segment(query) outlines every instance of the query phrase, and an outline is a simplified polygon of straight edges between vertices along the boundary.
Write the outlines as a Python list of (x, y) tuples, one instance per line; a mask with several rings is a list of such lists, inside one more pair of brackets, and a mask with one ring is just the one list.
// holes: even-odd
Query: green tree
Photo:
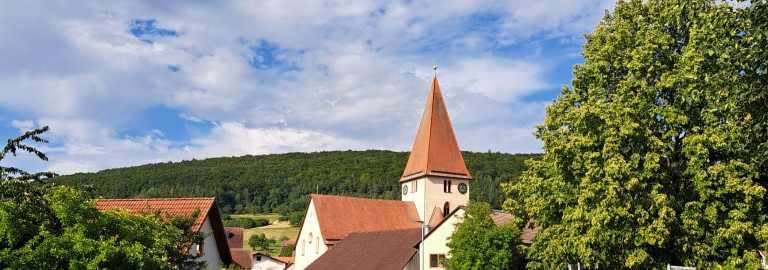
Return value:
[(300, 211), (296, 211), (292, 213), (291, 214), (289, 218), (289, 224), (292, 226), (300, 226), (303, 220), (304, 214), (304, 212)]
[(586, 63), (575, 66), (572, 88), (564, 87), (556, 101), (546, 109), (546, 119), (534, 134), (544, 142), (544, 157), (528, 162), (529, 168), (517, 182), (504, 186), (509, 196), (504, 207), (523, 217), (532, 217), (542, 228), (528, 254), (530, 269), (564, 269), (566, 263), (580, 262), (585, 269), (662, 269), (667, 263), (713, 269), (717, 263), (742, 269), (758, 269), (758, 249), (765, 246), (768, 229), (763, 222), (767, 158), (766, 137), (766, 95), (768, 60), (766, 53), (768, 10), (765, 1), (754, 1), (738, 7), (716, 1), (662, 0), (618, 2), (613, 12), (606, 14), (593, 33), (587, 34), (583, 54)]
[(276, 242), (276, 240), (267, 238), (264, 233), (259, 233), (261, 234), (254, 234), (249, 237), (248, 243), (250, 247), (254, 250), (266, 250), (272, 244)]
[(450, 257), (442, 262), (447, 269), (456, 270), (508, 269), (524, 269), (524, 258), (522, 254), (522, 244), (520, 240), (520, 230), (511, 222), (498, 227), (491, 218), (492, 211), (489, 204), (480, 202), (475, 202), (468, 205), (468, 209), (464, 214), (462, 222), (456, 225), (456, 230), (447, 245), (450, 249)]
[[(147, 215), (136, 216), (124, 211), (99, 211), (83, 192), (70, 188), (40, 182), (41, 178), (53, 177), (51, 173), (32, 174), (16, 169), (6, 170), (16, 175), (5, 175), (0, 181), (0, 268), (5, 269), (201, 269), (205, 267), (183, 248), (191, 243), (202, 240), (203, 236), (189, 231), (194, 221), (188, 218), (170, 218), (169, 222), (163, 222), (158, 213)], [(9, 141), (3, 153), (14, 153), (18, 149), (33, 153), (45, 161), (45, 155), (36, 149), (21, 143), (27, 137), (39, 142), (45, 142), (37, 136), (48, 129), (44, 128), (27, 133), (19, 139)]]

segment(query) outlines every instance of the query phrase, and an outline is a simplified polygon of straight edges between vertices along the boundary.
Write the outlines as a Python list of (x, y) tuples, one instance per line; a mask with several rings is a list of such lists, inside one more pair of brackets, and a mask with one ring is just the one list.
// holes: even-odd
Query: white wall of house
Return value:
[[(197, 259), (197, 261), (203, 261), (207, 263), (209, 269), (215, 270), (220, 268), (219, 264), (221, 260), (218, 247), (216, 242), (215, 237), (212, 232), (212, 227), (209, 216), (208, 218), (207, 216), (201, 227), (199, 231), (205, 234), (210, 234), (203, 240), (203, 256)], [(195, 255), (197, 254), (198, 247), (196, 243), (190, 246), (190, 254)]]
[(443, 269), (442, 267), (434, 268), (435, 267), (430, 268), (430, 255), (435, 254), (441, 254), (447, 256), (450, 249), (447, 247), (448, 239), (455, 231), (456, 227), (455, 225), (460, 222), (464, 215), (464, 209), (459, 209), (438, 227), (434, 229), (424, 241), (424, 248), (422, 264), (422, 269)]
[(302, 270), (311, 264), (315, 260), (327, 251), (329, 247), (325, 245), (323, 236), (321, 235), (320, 228), (314, 203), (313, 199), (310, 203), (304, 218), (304, 222), (302, 225), (301, 230), (296, 243), (295, 258), (295, 270)]
[(252, 270), (283, 270), (285, 267), (285, 263), (281, 261), (266, 256), (254, 254), (253, 259), (253, 265)]

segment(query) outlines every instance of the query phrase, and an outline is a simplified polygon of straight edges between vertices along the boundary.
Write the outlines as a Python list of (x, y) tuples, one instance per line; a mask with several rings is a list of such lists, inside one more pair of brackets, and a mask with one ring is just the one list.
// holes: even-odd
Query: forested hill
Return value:
[[(306, 153), (294, 153), (251, 156), (212, 158), (201, 160), (161, 163), (106, 170), (94, 173), (81, 173), (58, 177), (55, 181), (60, 184), (75, 186), (89, 185), (93, 196), (108, 198), (163, 197), (217, 197), (223, 211), (231, 213), (243, 213), (276, 212), (284, 214), (304, 210), (309, 194), (314, 193), (387, 199), (399, 199), (400, 188), (398, 182), (408, 158), (408, 152), (369, 151), (341, 151)], [(474, 179), (470, 185), (471, 199), (488, 202), (495, 208), (499, 208), (505, 196), (498, 185), (518, 177), (525, 168), (524, 161), (531, 158), (538, 158), (539, 154), (515, 154), (463, 152), (464, 159)]]

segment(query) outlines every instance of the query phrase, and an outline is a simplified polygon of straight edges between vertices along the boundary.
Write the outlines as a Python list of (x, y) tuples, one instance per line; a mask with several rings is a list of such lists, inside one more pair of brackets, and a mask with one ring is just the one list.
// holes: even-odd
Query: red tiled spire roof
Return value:
[(432, 83), (426, 104), (410, 155), (407, 165), (399, 182), (404, 182), (422, 176), (429, 175), (468, 179), (471, 179), (458, 146), (442, 94), (436, 77), (434, 77)]

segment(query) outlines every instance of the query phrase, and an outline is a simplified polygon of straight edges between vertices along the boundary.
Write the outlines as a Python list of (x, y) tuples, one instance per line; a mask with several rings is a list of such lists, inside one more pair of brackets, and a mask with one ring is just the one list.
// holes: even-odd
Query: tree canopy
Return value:
[(743, 3), (679, 0), (619, 1), (613, 11), (606, 14), (593, 33), (587, 34), (583, 52), (585, 63), (574, 67), (572, 87), (565, 87), (554, 103), (546, 108), (546, 120), (534, 134), (544, 142), (545, 153), (541, 159), (528, 161), (529, 168), (519, 179), (505, 186), (510, 198), (504, 206), (521, 217), (534, 217), (537, 226), (543, 226), (528, 253), (529, 269), (564, 269), (566, 264), (580, 262), (585, 269), (662, 269), (667, 263), (712, 269), (718, 264), (744, 269), (757, 269), (759, 265), (758, 249), (767, 249), (768, 227), (764, 224), (768, 157), (768, 75), (767, 39), (768, 7), (764, 0)]
[(450, 249), (449, 256), (443, 263), (447, 269), (456, 270), (510, 269), (524, 269), (524, 263), (519, 229), (511, 222), (498, 227), (491, 218), (492, 211), (489, 204), (478, 202), (469, 204), (467, 210), (464, 214), (461, 222), (456, 225), (456, 229), (447, 245)]

